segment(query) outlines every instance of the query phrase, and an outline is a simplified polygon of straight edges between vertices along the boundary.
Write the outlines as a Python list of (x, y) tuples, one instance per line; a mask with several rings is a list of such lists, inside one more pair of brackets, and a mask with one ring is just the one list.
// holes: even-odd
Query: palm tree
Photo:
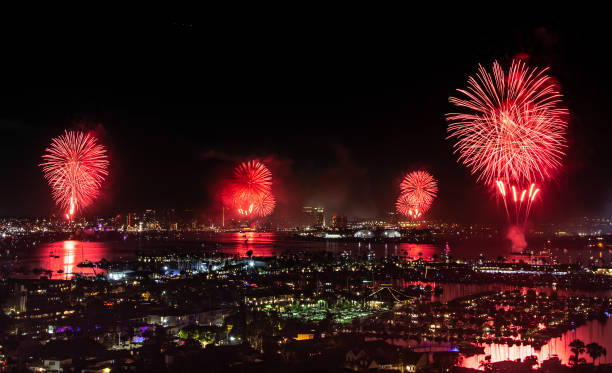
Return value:
[(586, 345), (586, 350), (589, 355), (593, 360), (593, 364), (595, 363), (595, 359), (597, 359), (601, 357), (602, 356), (606, 356), (606, 352), (607, 352), (605, 348), (597, 343), (593, 342)]
[(582, 363), (586, 363), (586, 360), (583, 358), (579, 358), (579, 355), (585, 352), (585, 344), (580, 339), (576, 339), (569, 344), (570, 347), (572, 347), (571, 350), (574, 354), (574, 355), (570, 357), (569, 361), (571, 365), (578, 365)]

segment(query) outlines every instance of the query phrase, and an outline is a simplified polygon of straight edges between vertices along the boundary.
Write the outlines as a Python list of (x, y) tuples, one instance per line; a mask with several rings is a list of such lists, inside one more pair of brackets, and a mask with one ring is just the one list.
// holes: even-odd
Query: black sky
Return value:
[(211, 22), (211, 17), (159, 17), (138, 18), (88, 17), (76, 19), (18, 22), (5, 26), (10, 35), (3, 47), (0, 113), (1, 157), (0, 216), (48, 215), (56, 211), (37, 164), (49, 139), (67, 128), (96, 129), (111, 153), (111, 175), (101, 200), (89, 213), (102, 214), (147, 208), (176, 207), (215, 211), (215, 184), (238, 161), (254, 156), (267, 161), (277, 180), (278, 216), (292, 216), (304, 204), (324, 205), (329, 212), (357, 216), (378, 216), (393, 208), (397, 185), (403, 172), (424, 167), (439, 178), (440, 194), (431, 212), (431, 217), (467, 221), (483, 221), (499, 218), (499, 211), (487, 191), (475, 184), (475, 180), (463, 166), (457, 164), (450, 142), (445, 140), (444, 114), (451, 109), (447, 99), (476, 70), (478, 63), (490, 65), (495, 58), (506, 64), (518, 53), (528, 54), (532, 65), (549, 66), (562, 85), (571, 116), (569, 131), (570, 146), (563, 170), (547, 188), (542, 207), (533, 214), (541, 220), (587, 215), (612, 216), (612, 178), (610, 171), (610, 79), (607, 53), (609, 31), (595, 23), (580, 26), (564, 22), (520, 24), (504, 23), (468, 28), (461, 24), (401, 22), (365, 18), (321, 23), (314, 19), (276, 23), (262, 20)]

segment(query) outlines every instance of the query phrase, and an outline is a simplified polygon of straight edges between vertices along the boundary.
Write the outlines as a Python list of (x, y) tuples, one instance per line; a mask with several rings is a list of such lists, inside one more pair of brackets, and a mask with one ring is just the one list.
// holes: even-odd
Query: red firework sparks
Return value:
[[(453, 113), (447, 114), (449, 138), (455, 139), (455, 153), (459, 153), (459, 161), (466, 165), (477, 176), (477, 180), (497, 189), (504, 202), (507, 211), (506, 197), (508, 193), (515, 205), (516, 221), (524, 213), (527, 220), (531, 203), (537, 194), (534, 190), (535, 184), (543, 182), (552, 176), (560, 166), (566, 144), (566, 134), (568, 110), (562, 106), (562, 96), (554, 79), (547, 74), (547, 69), (530, 68), (523, 62), (514, 60), (507, 74), (496, 61), (490, 73), (480, 65), (477, 75), (468, 79), (468, 87), (457, 91), (465, 96), (461, 98), (452, 97), (448, 100), (458, 107), (464, 109), (464, 113)], [(529, 193), (524, 211), (520, 208), (527, 192)]]
[(275, 206), (275, 200), (271, 191), (272, 181), (272, 174), (262, 163), (256, 160), (241, 163), (235, 170), (231, 190), (231, 202), (236, 212), (242, 216), (252, 216), (263, 217), (271, 214)]
[(276, 202), (272, 194), (270, 193), (266, 193), (254, 203), (254, 213), (258, 216), (267, 216), (271, 214), (275, 208)]
[(403, 194), (411, 195), (418, 204), (431, 205), (438, 191), (437, 182), (432, 175), (425, 171), (415, 171), (406, 175), (400, 185), (400, 189)]
[(425, 171), (415, 171), (406, 175), (400, 186), (401, 193), (396, 204), (397, 211), (408, 217), (415, 219), (421, 217), (431, 206), (438, 190), (437, 182), (433, 176)]
[(476, 78), (469, 77), (467, 90), (458, 89), (464, 98), (451, 97), (449, 101), (459, 107), (467, 110), (463, 113), (451, 113), (447, 115), (449, 138), (456, 139), (455, 152), (459, 154), (459, 160), (478, 175), (478, 180), (492, 186), (500, 179), (508, 184), (527, 185), (547, 179), (560, 165), (560, 161), (564, 153), (568, 111), (561, 104), (561, 95), (553, 78), (546, 74), (547, 69), (530, 69), (522, 62), (514, 60), (507, 75), (496, 61), (493, 65), (493, 75), (480, 66)]
[(413, 219), (417, 219), (421, 217), (423, 213), (428, 210), (429, 206), (420, 205), (414, 201), (414, 199), (410, 196), (406, 194), (400, 194), (396, 203), (396, 208), (399, 213), (405, 216)]
[(78, 131), (67, 131), (62, 135), (54, 138), (43, 156), (44, 163), (40, 164), (47, 181), (52, 189), (52, 196), (58, 206), (66, 210), (66, 215), (68, 219), (78, 211), (92, 204), (95, 199), (99, 194), (100, 187), (106, 176), (109, 163), (105, 148), (97, 142), (96, 138), (91, 135)]

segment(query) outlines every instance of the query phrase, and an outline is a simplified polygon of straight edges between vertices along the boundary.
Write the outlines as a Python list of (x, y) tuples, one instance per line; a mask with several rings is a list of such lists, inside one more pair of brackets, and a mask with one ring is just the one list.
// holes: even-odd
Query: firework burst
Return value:
[(272, 174), (264, 164), (256, 160), (252, 160), (240, 164), (234, 171), (234, 176), (230, 187), (231, 201), (232, 206), (239, 215), (249, 217), (253, 216), (258, 217), (263, 217), (272, 213), (275, 207), (275, 200), (271, 190), (272, 184)]
[(432, 175), (425, 171), (414, 171), (406, 175), (400, 185), (400, 189), (403, 194), (408, 194), (417, 202), (424, 205), (431, 205), (438, 191), (437, 182)]
[(438, 190), (437, 182), (433, 176), (425, 171), (414, 171), (405, 176), (400, 185), (400, 195), (396, 203), (396, 207), (397, 211), (407, 217), (415, 219), (420, 218), (431, 206)]
[(234, 183), (238, 188), (239, 193), (251, 196), (251, 195), (260, 196), (270, 191), (272, 183), (272, 174), (264, 164), (256, 160), (242, 162), (234, 171)]
[(254, 203), (254, 213), (258, 216), (267, 216), (271, 214), (275, 208), (276, 202), (271, 192), (266, 193)]
[(426, 212), (429, 206), (420, 205), (412, 198), (406, 194), (400, 194), (396, 202), (396, 208), (399, 213), (405, 216), (413, 219), (417, 219), (421, 217), (424, 212)]
[(54, 138), (43, 156), (44, 161), (41, 165), (45, 177), (52, 190), (52, 196), (58, 206), (65, 210), (67, 218), (71, 218), (76, 212), (92, 204), (99, 194), (101, 184), (107, 175), (109, 163), (105, 147), (99, 144), (96, 138), (91, 135), (78, 131), (66, 131), (63, 135)]
[(448, 100), (464, 112), (447, 114), (449, 139), (455, 139), (455, 153), (459, 153), (459, 161), (468, 167), (477, 176), (477, 180), (497, 190), (503, 199), (507, 210), (506, 196), (514, 203), (517, 222), (522, 210), (526, 220), (531, 203), (540, 190), (535, 186), (550, 178), (560, 166), (566, 144), (566, 135), (568, 110), (562, 106), (562, 96), (554, 79), (547, 74), (547, 69), (530, 68), (522, 62), (514, 60), (507, 74), (496, 61), (490, 73), (480, 65), (477, 75), (468, 79), (468, 88), (457, 90), (463, 97), (452, 97)]

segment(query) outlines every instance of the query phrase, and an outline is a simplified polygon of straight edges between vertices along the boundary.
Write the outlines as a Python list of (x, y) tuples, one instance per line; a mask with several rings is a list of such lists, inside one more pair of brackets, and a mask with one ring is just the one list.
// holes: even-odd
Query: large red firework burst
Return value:
[(468, 109), (463, 113), (451, 113), (447, 115), (449, 137), (457, 140), (455, 147), (460, 159), (480, 180), (492, 186), (498, 180), (523, 184), (540, 181), (547, 177), (560, 166), (560, 159), (564, 153), (567, 110), (561, 106), (561, 95), (554, 80), (546, 73), (547, 69), (540, 70), (528, 68), (523, 62), (514, 61), (508, 73), (504, 73), (500, 65), (495, 61), (492, 75), (481, 66), (477, 75), (468, 79), (468, 89), (458, 91), (466, 97), (462, 98), (450, 97), (450, 102), (461, 108)]
[(275, 206), (275, 200), (271, 190), (272, 184), (272, 174), (264, 164), (256, 160), (252, 160), (240, 164), (234, 171), (234, 176), (231, 185), (231, 203), (236, 212), (241, 216), (250, 217), (263, 217), (271, 214)]
[(41, 166), (45, 177), (52, 190), (52, 196), (58, 206), (66, 210), (66, 215), (69, 219), (78, 211), (92, 204), (95, 199), (99, 194), (101, 184), (108, 174), (108, 167), (109, 163), (105, 148), (92, 135), (77, 131), (65, 131), (64, 134), (52, 139), (51, 145), (46, 149)]
[[(466, 165), (477, 176), (477, 180), (498, 190), (505, 202), (506, 195), (510, 195), (515, 204), (523, 202), (528, 191), (526, 203), (530, 204), (540, 190), (534, 186), (551, 177), (558, 168), (566, 146), (566, 134), (568, 110), (562, 106), (562, 96), (555, 80), (547, 74), (547, 69), (530, 68), (523, 62), (514, 60), (507, 74), (496, 61), (490, 74), (482, 65), (475, 77), (469, 77), (467, 89), (458, 90), (464, 97), (460, 98), (452, 97), (448, 101), (465, 110), (460, 113), (447, 113), (449, 138), (455, 139), (455, 152), (459, 154), (459, 161)], [(521, 210), (520, 205), (516, 208), (517, 220)], [(529, 205), (525, 210), (528, 214)]]
[(413, 219), (417, 219), (421, 217), (424, 212), (430, 207), (428, 206), (422, 206), (417, 203), (410, 195), (406, 194), (400, 194), (396, 202), (396, 208), (399, 213), (405, 216)]
[(432, 175), (425, 171), (415, 171), (407, 174), (402, 181), (400, 185), (400, 195), (396, 203), (397, 211), (406, 216), (415, 219), (420, 218), (431, 206), (438, 190), (437, 182)]
[(410, 195), (414, 200), (423, 205), (431, 205), (438, 191), (437, 182), (432, 175), (425, 171), (415, 171), (407, 174), (401, 182), (400, 187), (402, 194)]

